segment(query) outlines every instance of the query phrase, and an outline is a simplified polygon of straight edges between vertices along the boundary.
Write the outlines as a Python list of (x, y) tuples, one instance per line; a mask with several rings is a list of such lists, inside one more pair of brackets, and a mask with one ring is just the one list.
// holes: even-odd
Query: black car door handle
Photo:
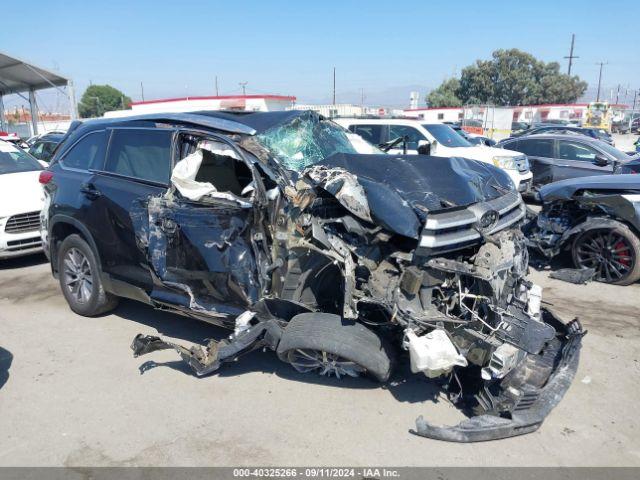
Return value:
[(101, 192), (91, 183), (85, 183), (80, 186), (80, 192), (82, 193), (88, 198), (93, 200), (101, 196)]

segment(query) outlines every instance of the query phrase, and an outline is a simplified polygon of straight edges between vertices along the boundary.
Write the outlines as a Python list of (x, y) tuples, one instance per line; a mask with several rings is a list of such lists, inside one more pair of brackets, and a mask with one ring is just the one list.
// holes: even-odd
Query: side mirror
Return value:
[(424, 139), (418, 141), (418, 149), (417, 147), (418, 154), (425, 155), (430, 155), (430, 152), (431, 146), (429, 141)]
[(596, 155), (595, 159), (594, 160), (595, 165), (603, 167), (608, 165), (612, 162), (609, 159), (602, 155)]

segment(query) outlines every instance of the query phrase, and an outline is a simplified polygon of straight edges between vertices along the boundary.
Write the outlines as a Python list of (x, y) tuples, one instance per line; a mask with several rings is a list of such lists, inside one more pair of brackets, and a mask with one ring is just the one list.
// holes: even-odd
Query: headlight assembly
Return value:
[(506, 156), (494, 156), (492, 160), (495, 166), (505, 169), (512, 170), (516, 170), (517, 166), (514, 157)]

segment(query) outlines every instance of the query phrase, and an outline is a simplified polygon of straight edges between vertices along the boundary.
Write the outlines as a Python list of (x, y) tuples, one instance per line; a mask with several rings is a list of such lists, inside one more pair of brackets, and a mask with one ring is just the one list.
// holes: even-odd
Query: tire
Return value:
[(58, 274), (61, 290), (71, 310), (80, 315), (90, 317), (96, 316), (112, 310), (117, 306), (119, 298), (105, 291), (100, 278), (100, 272), (96, 258), (91, 248), (83, 238), (76, 234), (72, 234), (64, 239), (58, 251)]
[[(284, 331), (277, 349), (278, 356), (282, 360), (293, 365), (299, 372), (317, 371), (321, 374), (333, 374), (338, 377), (346, 375), (353, 376), (368, 375), (381, 382), (386, 382), (391, 374), (392, 364), (389, 354), (389, 349), (385, 342), (373, 332), (360, 323), (342, 320), (338, 315), (322, 313), (305, 313), (297, 315), (291, 319)], [(321, 358), (335, 361), (337, 366), (326, 368), (330, 361), (311, 369), (314, 361), (306, 358), (314, 354)]]
[(572, 245), (572, 256), (574, 265), (578, 268), (596, 268), (596, 280), (617, 285), (628, 285), (640, 280), (640, 240), (632, 230), (624, 224), (619, 222), (615, 222), (611, 228), (601, 228), (588, 230), (577, 236)]

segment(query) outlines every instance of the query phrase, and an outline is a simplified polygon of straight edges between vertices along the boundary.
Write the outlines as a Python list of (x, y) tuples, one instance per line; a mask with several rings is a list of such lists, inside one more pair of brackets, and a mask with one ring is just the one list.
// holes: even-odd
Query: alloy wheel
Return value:
[(67, 252), (64, 258), (63, 265), (63, 278), (65, 286), (78, 303), (86, 303), (90, 300), (93, 290), (93, 279), (90, 264), (86, 256), (78, 248), (70, 248)]
[(346, 376), (357, 377), (365, 373), (366, 369), (357, 364), (338, 355), (324, 351), (309, 349), (295, 349), (288, 352), (288, 361), (298, 372), (305, 373), (316, 371), (321, 375), (341, 377)]
[(612, 282), (621, 280), (628, 276), (633, 269), (636, 261), (632, 247), (627, 238), (613, 230), (596, 230), (585, 234), (577, 242), (575, 255), (577, 266), (581, 268), (593, 268), (596, 272), (596, 279), (601, 281)]

